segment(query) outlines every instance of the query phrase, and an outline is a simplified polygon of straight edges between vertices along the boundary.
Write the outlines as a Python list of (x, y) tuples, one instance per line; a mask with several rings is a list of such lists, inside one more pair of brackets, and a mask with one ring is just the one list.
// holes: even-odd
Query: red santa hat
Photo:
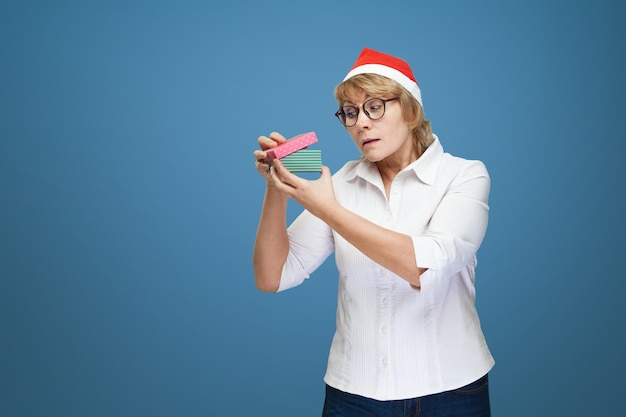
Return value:
[(418, 103), (422, 106), (421, 92), (418, 84), (410, 67), (407, 62), (399, 58), (367, 48), (364, 48), (351, 69), (343, 80), (343, 82), (356, 75), (370, 73), (381, 75), (389, 78), (397, 82), (414, 96)]

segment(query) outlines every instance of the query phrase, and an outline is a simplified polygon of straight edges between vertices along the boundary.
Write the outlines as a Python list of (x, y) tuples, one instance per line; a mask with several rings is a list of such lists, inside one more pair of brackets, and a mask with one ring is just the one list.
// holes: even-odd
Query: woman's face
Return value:
[[(350, 135), (363, 156), (371, 162), (379, 162), (385, 160), (392, 162), (396, 160), (399, 164), (412, 159), (413, 151), (411, 130), (403, 118), (401, 105), (399, 100), (387, 101), (384, 114), (379, 120), (371, 120), (365, 113), (362, 107), (363, 103), (372, 98), (364, 94), (358, 97), (353, 98), (354, 101), (346, 101), (343, 106), (353, 106), (359, 108), (356, 124), (347, 128)], [(391, 99), (395, 97), (374, 97), (384, 99)]]

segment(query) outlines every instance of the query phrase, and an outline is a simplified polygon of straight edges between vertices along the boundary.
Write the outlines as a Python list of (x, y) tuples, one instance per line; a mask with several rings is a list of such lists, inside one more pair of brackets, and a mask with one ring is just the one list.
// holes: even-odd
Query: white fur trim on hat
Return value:
[(423, 107), (421, 95), (421, 91), (417, 83), (412, 80), (401, 72), (391, 67), (379, 64), (365, 64), (354, 68), (347, 74), (343, 81), (345, 81), (356, 75), (370, 73), (381, 75), (391, 79), (397, 82), (414, 96), (420, 105)]

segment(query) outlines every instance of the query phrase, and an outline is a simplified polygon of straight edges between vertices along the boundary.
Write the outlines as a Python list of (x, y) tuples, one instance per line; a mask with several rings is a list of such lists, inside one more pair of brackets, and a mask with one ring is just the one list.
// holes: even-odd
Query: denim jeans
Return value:
[(488, 374), (476, 381), (458, 389), (416, 398), (403, 400), (379, 401), (356, 395), (343, 392), (327, 385), (322, 417), (487, 417), (491, 416), (488, 386)]

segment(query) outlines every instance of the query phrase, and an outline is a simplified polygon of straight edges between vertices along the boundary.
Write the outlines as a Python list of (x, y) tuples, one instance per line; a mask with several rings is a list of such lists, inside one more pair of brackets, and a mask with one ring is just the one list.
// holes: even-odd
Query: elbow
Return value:
[(279, 288), (280, 280), (273, 279), (269, 279), (266, 277), (262, 277), (258, 275), (255, 275), (255, 283), (258, 290), (262, 292), (271, 293), (276, 293)]
[(259, 291), (267, 293), (276, 293), (278, 290), (278, 285), (269, 285), (265, 283), (261, 283), (257, 282), (256, 286)]
[(281, 278), (282, 269), (276, 269), (273, 263), (269, 265), (260, 261), (258, 257), (254, 256), (253, 259), (253, 270), (255, 283), (258, 290), (264, 292), (274, 293), (278, 291)]
[(413, 271), (404, 278), (410, 285), (413, 289), (419, 290), (421, 287), (421, 275), (428, 269), (426, 268), (417, 267), (417, 269)]

